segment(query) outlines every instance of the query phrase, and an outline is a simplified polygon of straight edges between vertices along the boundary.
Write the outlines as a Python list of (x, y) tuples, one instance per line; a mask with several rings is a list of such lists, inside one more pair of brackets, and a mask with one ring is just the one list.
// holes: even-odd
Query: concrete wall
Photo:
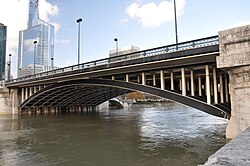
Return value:
[(10, 90), (4, 87), (3, 82), (0, 82), (0, 114), (18, 114), (18, 108), (19, 104), (18, 95), (18, 91), (14, 89)]
[(224, 69), (229, 73), (230, 81), (230, 89), (231, 101), (232, 115), (227, 128), (226, 134), (227, 138), (233, 138), (241, 133), (250, 126), (250, 25), (246, 25), (248, 26), (243, 26), (219, 32), (220, 46), (220, 55), (217, 59), (217, 67)]

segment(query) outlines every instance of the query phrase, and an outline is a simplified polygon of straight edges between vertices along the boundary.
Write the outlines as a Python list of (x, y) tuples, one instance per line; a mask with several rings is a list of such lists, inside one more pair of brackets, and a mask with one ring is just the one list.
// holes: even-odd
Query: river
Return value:
[(128, 109), (120, 109), (102, 110), (96, 113), (70, 114), (63, 114), (59, 115), (53, 114), (28, 115), (26, 114), (15, 116), (0, 115), (0, 165), (5, 166), (75, 166), (79, 165), (86, 166), (189, 166), (203, 164), (207, 159), (211, 155), (226, 143), (225, 132), (227, 121), (187, 107), (173, 103), (137, 104)]

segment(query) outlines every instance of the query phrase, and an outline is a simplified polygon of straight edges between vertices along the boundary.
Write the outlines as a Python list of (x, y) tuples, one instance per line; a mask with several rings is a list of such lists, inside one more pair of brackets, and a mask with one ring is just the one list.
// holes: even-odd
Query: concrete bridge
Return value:
[(45, 110), (64, 111), (71, 108), (80, 110), (86, 108), (95, 107), (104, 102), (115, 97), (135, 91), (139, 91), (163, 98), (169, 99), (219, 117), (230, 119), (230, 121), (227, 132), (227, 137), (234, 137), (250, 125), (249, 110), (246, 103), (250, 100), (250, 83), (249, 75), (250, 53), (250, 26), (246, 26), (230, 30), (220, 32), (219, 35), (201, 39), (151, 49), (124, 55), (112, 58), (108, 58), (54, 70), (8, 81), (5, 86), (9, 89), (8, 103), (3, 106), (14, 113), (26, 110), (41, 111)]

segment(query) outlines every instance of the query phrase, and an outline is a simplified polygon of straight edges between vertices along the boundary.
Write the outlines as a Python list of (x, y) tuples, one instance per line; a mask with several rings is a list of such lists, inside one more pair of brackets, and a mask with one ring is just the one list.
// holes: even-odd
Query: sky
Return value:
[[(118, 38), (118, 47), (120, 48), (132, 45), (139, 47), (143, 50), (175, 43), (174, 12), (173, 0), (77, 0), (39, 0), (39, 16), (41, 19), (51, 23), (56, 27), (55, 38), (55, 66), (62, 67), (77, 64), (77, 40), (78, 26), (76, 22), (77, 18), (82, 18), (81, 27), (81, 63), (108, 57), (109, 50), (115, 49), (116, 45), (114, 38)], [(250, 0), (176, 0), (178, 33), (178, 40), (181, 42), (217, 35), (219, 31), (242, 25), (250, 24)], [(12, 74), (16, 76), (18, 41), (18, 32), (27, 28), (28, 14), (28, 4), (29, 0), (0, 0), (0, 23), (7, 25), (7, 55), (12, 54)]]

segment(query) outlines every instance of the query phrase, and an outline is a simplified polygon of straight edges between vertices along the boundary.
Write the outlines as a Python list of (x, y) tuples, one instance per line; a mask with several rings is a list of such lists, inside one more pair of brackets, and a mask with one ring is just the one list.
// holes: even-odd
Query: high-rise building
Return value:
[(50, 70), (54, 67), (54, 63), (54, 26), (40, 19), (39, 18), (39, 12), (38, 8), (39, 2), (38, 0), (30, 0), (29, 5), (29, 9), (28, 28), (19, 32), (19, 36), (18, 59), (18, 76), (21, 77), (32, 74)]
[(5, 78), (5, 73), (6, 57), (6, 39), (7, 31), (7, 27), (0, 23), (0, 80), (4, 80)]

